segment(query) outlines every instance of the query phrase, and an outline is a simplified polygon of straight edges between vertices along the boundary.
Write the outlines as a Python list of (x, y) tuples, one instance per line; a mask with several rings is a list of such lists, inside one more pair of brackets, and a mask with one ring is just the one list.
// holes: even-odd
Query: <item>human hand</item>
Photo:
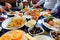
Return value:
[(1, 14), (4, 10), (1, 6), (0, 8), (0, 12)]
[(36, 4), (32, 6), (34, 7), (32, 8), (36, 8), (38, 5), (39, 4)]
[(4, 12), (7, 13), (7, 11), (2, 7), (0, 7), (0, 13)]
[(6, 2), (5, 5), (5, 7), (9, 9), (12, 8), (11, 4)]

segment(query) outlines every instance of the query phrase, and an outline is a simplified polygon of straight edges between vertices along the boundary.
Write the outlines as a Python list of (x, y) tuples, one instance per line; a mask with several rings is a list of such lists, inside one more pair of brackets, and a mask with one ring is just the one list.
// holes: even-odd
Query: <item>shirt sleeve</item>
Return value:
[(56, 3), (55, 7), (52, 9), (52, 13), (58, 13), (58, 6), (60, 6), (60, 1), (59, 3)]
[(39, 7), (41, 5), (46, 2), (44, 1), (46, 0), (41, 0), (37, 3)]

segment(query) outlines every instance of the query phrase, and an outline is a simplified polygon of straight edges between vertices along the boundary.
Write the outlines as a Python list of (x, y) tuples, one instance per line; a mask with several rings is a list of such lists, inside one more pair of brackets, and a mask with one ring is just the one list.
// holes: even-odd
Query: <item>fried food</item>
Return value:
[(4, 35), (1, 37), (1, 40), (11, 40), (11, 36), (8, 34)]
[(24, 34), (23, 36), (24, 32), (21, 30), (14, 30), (10, 31), (1, 36), (0, 40), (1, 39), (2, 40), (23, 40), (23, 38)]
[[(28, 11), (27, 10), (26, 15), (31, 15), (32, 17), (32, 19), (37, 20), (37, 19), (40, 15), (39, 10), (37, 9), (33, 9), (32, 11)], [(37, 18), (36, 19), (36, 17), (37, 17)]]
[(23, 32), (24, 31), (18, 30), (12, 33), (12, 37), (13, 39), (17, 39), (22, 38)]
[(11, 21), (12, 22), (9, 22), (7, 27), (10, 28), (16, 28), (22, 26), (24, 23), (26, 21), (21, 18), (15, 17), (16, 18), (13, 17)]
[(45, 17), (46, 15), (46, 17), (50, 15), (48, 14), (44, 14)]

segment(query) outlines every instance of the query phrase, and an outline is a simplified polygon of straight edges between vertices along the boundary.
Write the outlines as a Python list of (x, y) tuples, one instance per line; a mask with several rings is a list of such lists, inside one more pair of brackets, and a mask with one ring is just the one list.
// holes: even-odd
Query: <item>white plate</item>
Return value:
[(39, 35), (34, 37), (36, 40), (54, 40), (54, 39), (49, 37), (49, 36), (42, 35)]
[[(2, 35), (1, 38), (3, 38), (3, 36), (8, 34), (9, 36), (10, 34), (10, 37), (14, 35), (12, 35), (14, 31), (15, 32), (20, 32), (17, 34), (21, 34), (19, 33), (23, 31), (21, 30), (11, 30), (13, 31), (9, 31)], [(24, 31), (21, 37), (22, 37), (22, 40), (26, 40), (29, 39), (25, 36), (26, 34)], [(6, 37), (5, 36), (5, 38), (6, 38)], [(13, 38), (12, 37), (12, 39), (13, 39)]]
[[(36, 21), (34, 20), (30, 20), (26, 23), (25, 24), (26, 26), (30, 28), (33, 28), (36, 23)], [(30, 23), (33, 22), (33, 25)], [(29, 25), (30, 24), (32, 25)]]
[(9, 14), (14, 11), (11, 11), (12, 12), (7, 12), (7, 15), (15, 15), (20, 13), (17, 11), (16, 12), (15, 10), (16, 14)]
[[(45, 22), (43, 22), (43, 25), (49, 29), (56, 30), (60, 30), (56, 27), (55, 26), (57, 25), (52, 26), (49, 24)], [(55, 21), (56, 18), (55, 17), (53, 21)], [(59, 21), (60, 21), (60, 20), (56, 19)], [(44, 19), (43, 18), (43, 20), (44, 20)]]
[(12, 30), (13, 29), (17, 29), (23, 27), (26, 21), (24, 22), (22, 26), (15, 28), (7, 28), (8, 23), (10, 22), (12, 18), (10, 18), (6, 19), (6, 20), (1, 23), (3, 24), (1, 24), (4, 29)]

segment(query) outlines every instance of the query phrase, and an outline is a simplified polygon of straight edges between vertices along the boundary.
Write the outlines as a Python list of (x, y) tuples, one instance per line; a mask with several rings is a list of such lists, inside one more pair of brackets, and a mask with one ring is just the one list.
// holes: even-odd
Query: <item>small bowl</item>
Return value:
[(6, 15), (9, 17), (14, 17), (16, 15)]
[(7, 18), (4, 17), (0, 17), (0, 22), (2, 22)]
[[(40, 33), (33, 34), (29, 31), (33, 28), (29, 28), (28, 31), (30, 35), (35, 36), (39, 35), (44, 33), (44, 30), (41, 26), (40, 29)], [(42, 30), (42, 31), (41, 32), (41, 30)]]
[(36, 23), (36, 21), (34, 20), (29, 20), (25, 25), (30, 28), (33, 28)]
[[(56, 35), (58, 35), (58, 34), (55, 35), (56, 32), (58, 32), (58, 31), (50, 31), (50, 36), (51, 36), (51, 38), (54, 38), (54, 39), (57, 38)], [(59, 35), (60, 35), (60, 34)]]

